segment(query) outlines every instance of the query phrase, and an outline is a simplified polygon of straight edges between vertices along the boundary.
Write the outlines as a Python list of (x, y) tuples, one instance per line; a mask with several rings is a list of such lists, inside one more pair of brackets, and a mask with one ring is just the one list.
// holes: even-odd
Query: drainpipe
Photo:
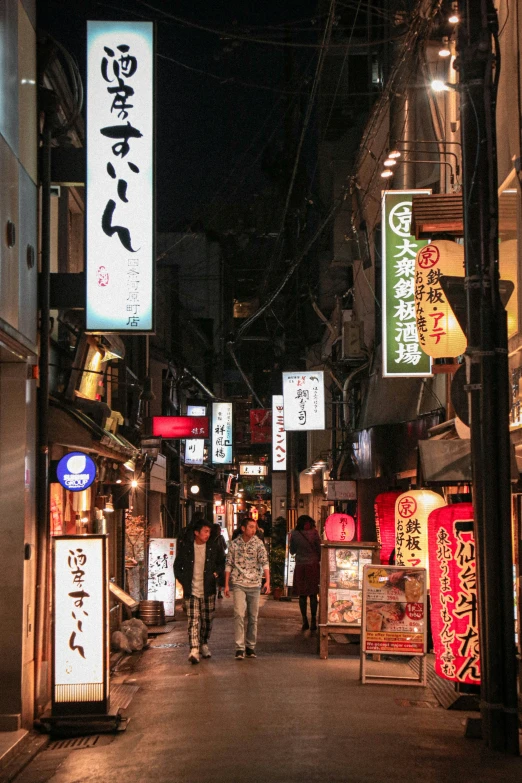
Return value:
[(46, 117), (43, 132), (41, 164), (41, 263), (39, 279), (40, 335), (39, 371), (37, 478), (37, 561), (35, 651), (35, 709), (37, 716), (43, 714), (48, 698), (48, 692), (50, 669), (48, 657), (50, 640), (50, 619), (51, 597), (49, 593), (49, 581), (51, 562), (50, 554), (49, 503), (49, 366), (50, 344), (50, 268), (51, 252), (50, 229), (51, 207), (50, 195), (51, 177), (51, 142), (52, 134), (49, 122)]
[(351, 384), (355, 377), (369, 366), (370, 362), (366, 361), (365, 363), (351, 372), (346, 379), (343, 386), (343, 414), (344, 426), (347, 428), (351, 426), (349, 408), (349, 401), (348, 396)]
[[(395, 149), (399, 140), (412, 143), (416, 138), (415, 97), (415, 86), (409, 86), (404, 88), (403, 92), (394, 94), (390, 108), (390, 148)], [(415, 146), (411, 143), (404, 151), (395, 168), (394, 189), (403, 190), (414, 188), (416, 184), (416, 164), (408, 159), (415, 157)]]

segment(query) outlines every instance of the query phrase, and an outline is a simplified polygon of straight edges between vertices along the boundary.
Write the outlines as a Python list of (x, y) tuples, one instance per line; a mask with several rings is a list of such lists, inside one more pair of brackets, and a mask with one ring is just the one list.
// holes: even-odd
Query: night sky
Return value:
[[(215, 223), (224, 204), (243, 200), (264, 185), (260, 154), (269, 139), (282, 133), (283, 119), (290, 98), (281, 91), (289, 88), (285, 78), (285, 51), (283, 47), (229, 39), (166, 19), (161, 12), (170, 12), (193, 23), (221, 30), (237, 30), (239, 35), (284, 40), (284, 29), (290, 29), (294, 40), (315, 43), (324, 21), (315, 15), (318, 3), (312, 0), (266, 0), (257, 4), (236, 0), (221, 4), (199, 0), (150, 0), (154, 10), (138, 0), (102, 3), (91, 0), (43, 0), (38, 3), (39, 28), (50, 33), (72, 53), (85, 77), (86, 20), (92, 19), (157, 20), (157, 220), (159, 229), (178, 229), (203, 218), (205, 225)], [(297, 80), (289, 90), (306, 92), (316, 62), (314, 49), (295, 49), (293, 67)], [(171, 58), (189, 68), (184, 67), (165, 58)]]

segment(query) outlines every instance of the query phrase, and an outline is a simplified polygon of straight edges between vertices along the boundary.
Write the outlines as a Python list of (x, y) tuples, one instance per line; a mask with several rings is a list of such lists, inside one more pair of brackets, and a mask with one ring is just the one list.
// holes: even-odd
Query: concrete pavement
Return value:
[(110, 781), (170, 783), (387, 783), (412, 781), (478, 783), (501, 780), (507, 783), (522, 780), (522, 760), (488, 752), (481, 741), (463, 738), (465, 714), (441, 709), (428, 689), (359, 684), (357, 646), (332, 643), (328, 661), (318, 659), (315, 638), (301, 632), (297, 605), (263, 600), (259, 623), (258, 659), (239, 661), (234, 660), (231, 600), (219, 601), (211, 644), (212, 658), (195, 666), (188, 664), (186, 625), (182, 616), (171, 633), (153, 638), (152, 647), (139, 657), (133, 671), (123, 672), (116, 679), (141, 686), (127, 711), (131, 720), (128, 729), (107, 745), (68, 752), (43, 751), (17, 779), (17, 783), (106, 783)]

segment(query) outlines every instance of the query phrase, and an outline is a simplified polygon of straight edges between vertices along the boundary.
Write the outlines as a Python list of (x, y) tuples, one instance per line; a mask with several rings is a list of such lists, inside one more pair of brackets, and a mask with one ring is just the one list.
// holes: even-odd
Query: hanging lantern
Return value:
[(480, 684), (480, 670), (475, 548), (473, 525), (473, 507), (471, 503), (459, 503), (436, 509), (429, 515), (428, 524), (429, 550), (431, 585), (431, 623), (436, 660), (435, 669), (438, 675), (448, 680), (470, 684)]
[(353, 517), (347, 514), (339, 513), (334, 513), (326, 519), (324, 528), (327, 541), (344, 542), (348, 542), (353, 540), (355, 533), (355, 521)]
[(429, 490), (411, 490), (402, 494), (397, 498), (395, 510), (396, 534), (396, 566), (423, 567), (428, 569), (428, 585), (429, 583), (428, 543), (428, 516), (435, 509), (445, 505), (444, 499), (438, 494)]
[(518, 239), (511, 239), (500, 243), (499, 250), (499, 271), (501, 279), (510, 281), (514, 283), (515, 288), (506, 305), (508, 337), (509, 338), (518, 332), (518, 311), (517, 288), (518, 256)]
[(467, 346), (467, 340), (440, 285), (440, 278), (444, 275), (464, 277), (464, 247), (448, 240), (439, 240), (425, 246), (417, 252), (415, 264), (415, 286), (414, 291), (417, 332), (420, 345), (424, 352), (434, 358), (456, 357), (464, 353)]
[(379, 494), (375, 499), (374, 503), (376, 528), (377, 532), (377, 540), (380, 546), (380, 558), (381, 564), (388, 565), (390, 556), (395, 546), (395, 504), (397, 499), (402, 493), (399, 491), (390, 491)]

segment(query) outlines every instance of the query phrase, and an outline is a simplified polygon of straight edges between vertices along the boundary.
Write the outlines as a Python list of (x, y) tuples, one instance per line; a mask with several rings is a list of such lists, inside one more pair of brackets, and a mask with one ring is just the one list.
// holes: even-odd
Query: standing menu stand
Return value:
[(319, 654), (322, 659), (328, 659), (328, 642), (330, 634), (348, 634), (360, 635), (361, 631), (363, 570), (365, 566), (379, 563), (379, 551), (378, 544), (374, 542), (328, 542), (321, 543), (321, 570), (319, 624)]
[[(425, 568), (408, 568), (396, 566), (366, 565), (363, 569), (361, 668), (362, 683), (415, 685), (426, 687), (427, 620), (427, 573)], [(420, 656), (419, 677), (413, 677), (401, 675), (393, 676), (367, 672), (367, 656), (369, 655), (382, 654), (394, 656)]]

